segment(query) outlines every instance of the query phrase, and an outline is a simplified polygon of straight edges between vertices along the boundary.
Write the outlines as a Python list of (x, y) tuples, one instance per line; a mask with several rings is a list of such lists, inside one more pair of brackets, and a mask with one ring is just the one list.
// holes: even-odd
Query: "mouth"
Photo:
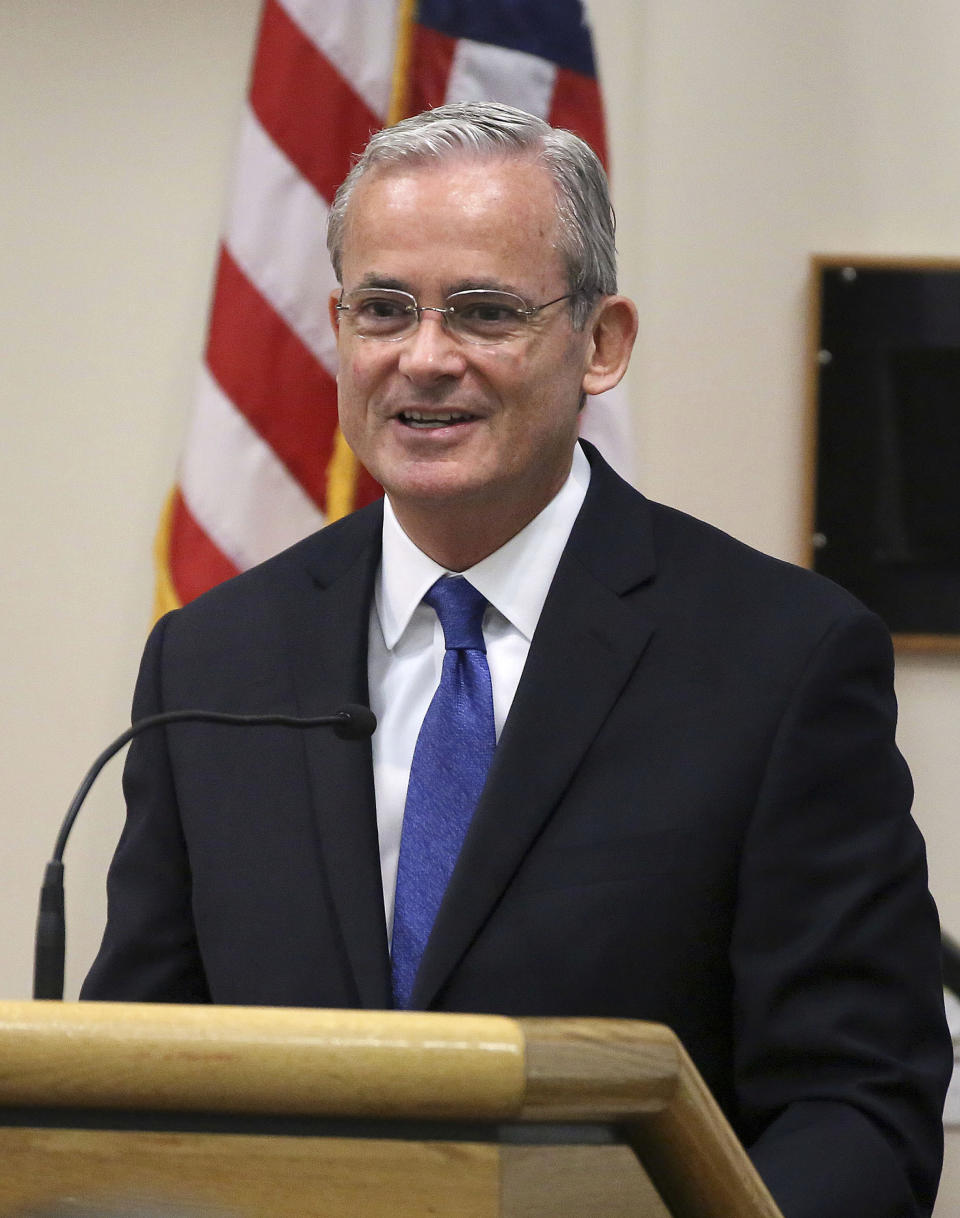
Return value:
[(458, 426), (475, 421), (478, 416), (464, 412), (429, 412), (413, 410), (400, 411), (395, 417), (402, 425), (416, 430), (437, 429)]
[(463, 410), (402, 410), (395, 418), (406, 428), (412, 428), (416, 431), (427, 431), (439, 428), (455, 428), (465, 423), (472, 423), (476, 418), (476, 414), (469, 414)]

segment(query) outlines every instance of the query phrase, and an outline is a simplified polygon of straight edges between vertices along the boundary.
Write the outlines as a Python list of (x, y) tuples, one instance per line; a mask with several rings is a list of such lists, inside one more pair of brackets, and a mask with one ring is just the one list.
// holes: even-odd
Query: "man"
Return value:
[[(679, 1033), (789, 1218), (898, 1218), (929, 1213), (940, 1164), (939, 1111), (950, 1063), (939, 980), (937, 920), (926, 887), (922, 841), (909, 815), (910, 779), (895, 746), (890, 643), (881, 624), (835, 585), (754, 552), (696, 520), (642, 499), (576, 438), (581, 401), (621, 379), (636, 332), (636, 309), (616, 291), (612, 219), (600, 164), (576, 138), (504, 106), (437, 109), (375, 136), (336, 199), (328, 239), (342, 289), (329, 306), (338, 331), (341, 428), (359, 458), (385, 487), (386, 501), (335, 525), (160, 622), (145, 652), (134, 716), (182, 706), (309, 715), (368, 699), (380, 722), (371, 744), (291, 733), (180, 726), (135, 741), (125, 772), (129, 817), (111, 872), (109, 925), (84, 997), (490, 1011), (512, 1014), (623, 1016), (665, 1021)], [(447, 597), (467, 594), (473, 623), (451, 642)]]

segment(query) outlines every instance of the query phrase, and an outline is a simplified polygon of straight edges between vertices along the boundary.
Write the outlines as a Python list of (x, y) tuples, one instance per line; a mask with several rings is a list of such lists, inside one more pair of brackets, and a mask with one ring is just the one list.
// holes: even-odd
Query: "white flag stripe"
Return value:
[(383, 123), (387, 120), (392, 83), (397, 29), (397, 0), (326, 0), (322, 5), (313, 0), (279, 0), (283, 8)]
[(249, 107), (241, 126), (232, 203), (226, 221), (225, 242), (232, 256), (264, 297), (286, 321), (332, 376), (337, 373), (336, 345), (327, 310), (328, 295), (338, 287), (326, 249), (325, 238), (329, 206), (273, 142)]
[(219, 549), (241, 570), (249, 568), (323, 526), (324, 516), (266, 442), (254, 431), (204, 367), (200, 375), (192, 420), (183, 455), (179, 481), (184, 500), (198, 524)]
[(455, 49), (446, 91), (446, 102), (496, 100), (544, 118), (549, 116), (556, 77), (556, 68), (554, 64), (531, 54), (461, 38)]

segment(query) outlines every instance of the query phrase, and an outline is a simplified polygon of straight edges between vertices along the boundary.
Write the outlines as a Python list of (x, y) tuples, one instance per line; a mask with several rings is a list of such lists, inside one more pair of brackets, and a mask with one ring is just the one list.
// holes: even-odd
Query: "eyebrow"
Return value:
[(372, 287), (403, 291), (413, 294), (410, 285), (405, 281), (373, 271), (365, 274), (360, 280), (357, 286), (361, 288)]

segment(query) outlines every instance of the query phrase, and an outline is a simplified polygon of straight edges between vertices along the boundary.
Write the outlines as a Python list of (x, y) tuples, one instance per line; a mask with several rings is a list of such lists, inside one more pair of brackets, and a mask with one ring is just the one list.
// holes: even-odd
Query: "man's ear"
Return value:
[(331, 323), (334, 333), (338, 335), (339, 329), (340, 315), (337, 310), (337, 306), (341, 295), (338, 291), (330, 294), (328, 302), (328, 309)]
[(602, 393), (619, 383), (627, 368), (638, 329), (638, 313), (635, 305), (628, 297), (611, 296), (603, 299), (590, 324), (592, 341), (582, 382), (582, 390), (591, 396)]

